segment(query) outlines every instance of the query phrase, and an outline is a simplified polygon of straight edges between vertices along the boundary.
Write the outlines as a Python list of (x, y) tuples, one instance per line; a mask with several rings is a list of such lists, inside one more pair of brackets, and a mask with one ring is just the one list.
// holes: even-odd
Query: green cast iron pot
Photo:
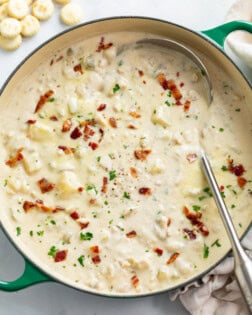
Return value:
[[(10, 76), (0, 91), (0, 103), (4, 104), (4, 99), (10, 95), (11, 91), (22, 77), (34, 69), (34, 64), (36, 64), (48, 56), (52, 55), (54, 51), (79, 41), (84, 38), (100, 35), (117, 31), (134, 31), (150, 33), (155, 35), (169, 38), (177, 41), (187, 46), (192, 49), (195, 48), (215, 62), (239, 82), (240, 87), (252, 102), (251, 88), (250, 84), (237, 67), (224, 52), (224, 43), (227, 36), (232, 32), (238, 30), (243, 30), (252, 33), (252, 24), (244, 21), (235, 21), (227, 23), (206, 31), (196, 32), (181, 26), (161, 20), (142, 17), (115, 17), (113, 18), (98, 20), (79, 25), (56, 36), (40, 46), (25, 59)], [(37, 283), (48, 281), (56, 281), (87, 292), (112, 297), (116, 297), (116, 295), (106, 294), (102, 294), (93, 290), (82, 289), (53, 274), (53, 272), (25, 251), (20, 244), (16, 244), (14, 235), (10, 232), (3, 213), (3, 209), (1, 209), (0, 216), (0, 221), (2, 228), (8, 237), (25, 258), (25, 268), (23, 273), (19, 278), (14, 281), (9, 282), (0, 280), (0, 289), (6, 291), (14, 291), (28, 287)], [(209, 268), (203, 273), (197, 275), (188, 281), (182, 283), (178, 286), (168, 289), (171, 290), (184, 286), (201, 277), (222, 260), (218, 259), (213, 266)], [(251, 219), (243, 230), (241, 236), (245, 234), (251, 224)], [(230, 246), (223, 251), (222, 259), (226, 256), (230, 249)], [(160, 291), (153, 293), (162, 293)], [(135, 295), (139, 297), (144, 295)]]

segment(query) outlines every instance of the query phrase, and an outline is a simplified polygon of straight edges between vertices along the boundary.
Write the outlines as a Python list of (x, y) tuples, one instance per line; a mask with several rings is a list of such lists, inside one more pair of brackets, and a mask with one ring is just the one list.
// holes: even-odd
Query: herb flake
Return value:
[(93, 234), (90, 232), (82, 233), (81, 231), (80, 235), (80, 239), (85, 241), (89, 241), (93, 238)]

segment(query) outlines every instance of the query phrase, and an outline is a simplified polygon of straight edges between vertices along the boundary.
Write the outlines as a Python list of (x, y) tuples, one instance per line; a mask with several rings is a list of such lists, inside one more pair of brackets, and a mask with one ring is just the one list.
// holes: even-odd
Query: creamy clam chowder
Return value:
[(235, 86), (213, 63), (207, 62), (213, 84), (214, 100), (210, 107), (207, 101), (204, 74), (184, 55), (169, 49), (163, 50), (159, 47), (126, 45), (147, 35), (138, 33), (115, 33), (89, 39), (57, 52), (49, 59), (36, 66), (36, 70), (24, 79), (17, 88), (6, 106), (1, 106), (1, 143), (2, 194), (8, 201), (8, 207), (0, 210), (6, 212), (17, 242), (21, 244), (44, 265), (61, 278), (81, 288), (97, 292), (127, 295), (149, 293), (173, 287), (201, 273), (223, 256), (229, 245), (210, 190), (201, 170), (199, 160), (200, 147), (204, 146), (211, 160), (221, 191), (239, 232), (251, 219), (251, 115), (242, 91), (236, 91)]

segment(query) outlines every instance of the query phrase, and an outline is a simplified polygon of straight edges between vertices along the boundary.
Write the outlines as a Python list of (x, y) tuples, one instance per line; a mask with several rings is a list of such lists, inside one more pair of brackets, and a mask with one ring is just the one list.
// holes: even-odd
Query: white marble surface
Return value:
[[(129, 314), (133, 315), (137, 314), (154, 315), (184, 315), (188, 313), (178, 301), (172, 303), (169, 301), (168, 294), (164, 294), (151, 297), (126, 300), (120, 299), (111, 299), (94, 296), (77, 291), (57, 283), (44, 283), (13, 293), (0, 292), (0, 315), (40, 315), (44, 314), (51, 315), (114, 315), (118, 314), (123, 315)], [(93, 19), (121, 15), (134, 15), (155, 17), (171, 21), (196, 30), (202, 30), (214, 27), (223, 22), (227, 11), (235, 0), (175, 0), (156, 1), (150, 0), (73, 0), (83, 6), (84, 17), (84, 21), (88, 21)], [(6, 52), (0, 51), (0, 88), (14, 69), (25, 56), (43, 42), (66, 28), (59, 22), (58, 9), (49, 21), (42, 23), (40, 31), (36, 37), (25, 40), (20, 49), (14, 52)], [(0, 279), (9, 280), (14, 279), (22, 273), (24, 263), (22, 258), (16, 251), (0, 230)], [(238, 64), (251, 80), (252, 76), (251, 70), (247, 68), (241, 63)]]

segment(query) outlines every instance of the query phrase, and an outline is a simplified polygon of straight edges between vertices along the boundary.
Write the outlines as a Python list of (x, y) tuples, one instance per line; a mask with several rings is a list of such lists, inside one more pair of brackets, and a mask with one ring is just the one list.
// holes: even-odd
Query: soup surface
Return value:
[(16, 241), (28, 253), (60, 279), (77, 287), (107, 294), (126, 295), (149, 293), (173, 287), (203, 272), (221, 258), (228, 249), (229, 245), (210, 190), (200, 168), (199, 157), (200, 147), (204, 146), (209, 156), (224, 198), (232, 216), (238, 232), (244, 231), (251, 219), (251, 129), (252, 117), (242, 91), (237, 91), (231, 80), (213, 64), (206, 61), (213, 82), (214, 100), (210, 107), (207, 102), (204, 75), (193, 63), (180, 53), (155, 46), (125, 45), (147, 35), (138, 33), (115, 33), (85, 40), (55, 53), (50, 59), (44, 60), (16, 88), (8, 104), (1, 104), (1, 194), (8, 204), (2, 211)]

